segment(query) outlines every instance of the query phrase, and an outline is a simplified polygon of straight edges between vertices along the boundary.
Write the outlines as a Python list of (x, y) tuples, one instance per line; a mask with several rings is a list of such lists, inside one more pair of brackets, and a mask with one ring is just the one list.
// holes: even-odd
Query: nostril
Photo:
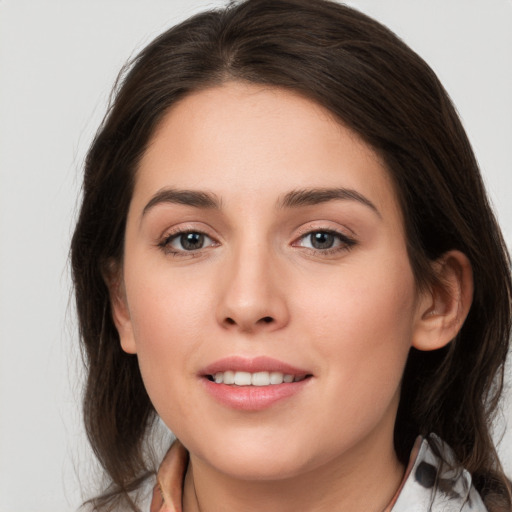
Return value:
[[(270, 324), (275, 322), (275, 320), (272, 316), (268, 316), (264, 316), (266, 317), (262, 317), (253, 325)], [(240, 324), (231, 317), (225, 317), (224, 321), (224, 325), (229, 326), (233, 326), (238, 325), (242, 328), (244, 328), (244, 324), (242, 321)]]

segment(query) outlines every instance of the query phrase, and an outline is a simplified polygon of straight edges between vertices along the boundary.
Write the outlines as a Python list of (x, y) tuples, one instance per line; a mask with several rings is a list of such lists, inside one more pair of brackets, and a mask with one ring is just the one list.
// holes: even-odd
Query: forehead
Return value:
[(270, 200), (292, 189), (339, 187), (353, 189), (370, 196), (372, 201), (383, 209), (397, 208), (396, 195), (388, 172), (376, 153), (353, 132), (341, 123), (326, 109), (315, 102), (296, 93), (279, 88), (233, 82), (227, 83), (188, 95), (169, 110), (155, 132), (141, 161), (137, 175), (134, 200), (141, 196), (148, 196), (165, 187), (209, 190), (224, 200), (259, 197), (260, 201)]

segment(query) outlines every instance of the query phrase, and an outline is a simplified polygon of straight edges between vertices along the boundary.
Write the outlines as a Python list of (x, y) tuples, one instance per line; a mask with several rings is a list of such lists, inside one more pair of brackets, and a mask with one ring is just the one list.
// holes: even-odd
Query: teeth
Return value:
[(237, 371), (234, 375), (234, 384), (238, 386), (244, 386), (251, 385), (251, 374), (248, 372), (242, 372)]
[(269, 377), (270, 384), (279, 384), (283, 383), (284, 377), (284, 376), (282, 373), (278, 372), (270, 372)]
[(235, 382), (235, 372), (231, 371), (225, 371), (224, 374), (222, 382), (226, 384), (234, 384)]
[(254, 386), (266, 386), (270, 385), (270, 377), (268, 372), (258, 372), (253, 374), (252, 375), (251, 380), (251, 384)]
[(252, 373), (241, 371), (227, 371), (223, 372), (219, 372), (212, 376), (215, 383), (242, 386), (248, 386), (250, 385), (259, 387), (264, 386), (296, 382), (304, 379), (306, 376), (296, 376), (289, 374), (284, 374), (280, 372), (269, 372), (265, 371)]

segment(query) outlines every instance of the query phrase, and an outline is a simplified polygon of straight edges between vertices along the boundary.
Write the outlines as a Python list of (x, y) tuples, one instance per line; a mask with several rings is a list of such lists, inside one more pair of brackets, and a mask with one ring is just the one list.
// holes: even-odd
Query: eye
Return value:
[(214, 246), (215, 242), (208, 236), (202, 232), (192, 231), (186, 231), (172, 234), (166, 237), (159, 245), (166, 251), (171, 253), (190, 252), (200, 250), (210, 246)]
[(316, 251), (320, 251), (330, 253), (340, 250), (345, 250), (356, 244), (355, 240), (354, 240), (341, 233), (331, 230), (315, 230), (304, 235), (296, 242), (293, 245), (302, 247)]
[(334, 234), (329, 232), (324, 232), (320, 231), (309, 234), (304, 238), (308, 241), (310, 246), (315, 249), (319, 249), (319, 250), (332, 248), (336, 242), (336, 238)]

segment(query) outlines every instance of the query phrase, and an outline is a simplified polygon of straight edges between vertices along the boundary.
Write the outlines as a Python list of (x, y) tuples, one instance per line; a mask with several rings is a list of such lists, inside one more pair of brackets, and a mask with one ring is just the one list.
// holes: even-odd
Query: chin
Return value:
[(309, 458), (305, 447), (308, 443), (299, 439), (295, 440), (289, 435), (284, 437), (274, 434), (266, 437), (253, 432), (244, 434), (230, 435), (222, 439), (216, 439), (209, 435), (208, 444), (199, 447), (196, 443), (189, 447), (190, 451), (216, 470), (232, 478), (244, 480), (281, 480), (293, 477), (313, 469), (314, 463), (313, 458)]
[(307, 471), (307, 467), (294, 455), (286, 456), (285, 454), (267, 453), (261, 450), (258, 453), (255, 449), (251, 454), (233, 454), (233, 457), (227, 457), (221, 461), (216, 461), (216, 469), (232, 478), (251, 481), (275, 481), (290, 478)]

